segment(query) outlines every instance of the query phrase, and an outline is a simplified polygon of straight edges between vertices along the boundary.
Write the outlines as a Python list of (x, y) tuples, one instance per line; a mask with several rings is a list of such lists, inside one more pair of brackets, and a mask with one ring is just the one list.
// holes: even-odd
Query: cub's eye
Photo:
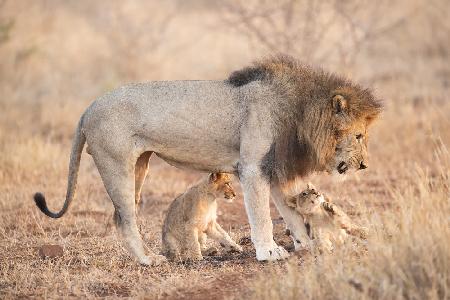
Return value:
[(307, 196), (309, 194), (306, 192), (302, 192), (303, 197), (304, 196)]
[(362, 140), (363, 136), (362, 134), (357, 134), (356, 137), (356, 139), (360, 140), (361, 138)]

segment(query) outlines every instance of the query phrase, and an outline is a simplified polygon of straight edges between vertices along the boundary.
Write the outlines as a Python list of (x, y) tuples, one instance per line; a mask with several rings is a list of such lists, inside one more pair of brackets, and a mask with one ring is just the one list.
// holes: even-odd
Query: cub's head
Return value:
[(368, 159), (368, 128), (381, 112), (382, 106), (380, 102), (374, 98), (370, 91), (353, 87), (344, 87), (334, 91), (331, 101), (331, 108), (332, 122), (333, 126), (332, 131), (333, 138), (330, 139), (333, 143), (329, 145), (329, 153), (325, 169), (330, 173), (344, 175), (350, 171), (362, 170), (368, 168), (369, 164)]
[(209, 183), (212, 187), (212, 190), (216, 197), (219, 198), (223, 197), (226, 201), (227, 202), (232, 202), (236, 195), (234, 190), (231, 184), (232, 180), (232, 176), (228, 174), (224, 173), (212, 173), (209, 177)]
[(311, 183), (307, 183), (307, 188), (297, 195), (289, 198), (286, 201), (288, 206), (293, 208), (299, 213), (304, 216), (311, 215), (318, 211), (321, 205), (325, 201), (323, 195), (319, 193)]

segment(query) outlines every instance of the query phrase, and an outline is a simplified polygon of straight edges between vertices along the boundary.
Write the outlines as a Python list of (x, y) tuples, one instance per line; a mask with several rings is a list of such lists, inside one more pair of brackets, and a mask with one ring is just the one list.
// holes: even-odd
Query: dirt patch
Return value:
[(113, 283), (104, 283), (98, 282), (100, 283), (94, 283), (88, 286), (88, 291), (97, 297), (106, 297), (110, 296), (123, 297), (130, 297), (131, 293), (129, 288), (125, 286)]
[(64, 248), (58, 245), (54, 245), (46, 244), (48, 245), (44, 245), (39, 248), (38, 253), (39, 257), (43, 259), (52, 259), (60, 257), (62, 257), (64, 253), (63, 249)]

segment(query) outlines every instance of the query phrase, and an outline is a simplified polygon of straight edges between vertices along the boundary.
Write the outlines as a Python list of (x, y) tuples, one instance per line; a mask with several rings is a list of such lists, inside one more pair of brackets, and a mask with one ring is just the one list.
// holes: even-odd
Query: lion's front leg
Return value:
[(292, 240), (293, 238), (294, 246), (296, 251), (306, 248), (311, 248), (312, 244), (310, 239), (307, 234), (307, 233), (302, 216), (293, 209), (289, 207), (286, 203), (284, 194), (281, 190), (278, 185), (271, 186), (271, 192), (272, 198), (279, 212), (286, 224), (286, 227), (289, 229)]
[(261, 175), (260, 168), (256, 165), (252, 165), (248, 166), (243, 166), (239, 175), (244, 195), (244, 201), (251, 229), (251, 238), (256, 250), (256, 257), (259, 261), (284, 259), (289, 256), (288, 252), (282, 247), (278, 246), (273, 239), (273, 227), (271, 219), (269, 202), (270, 196), (270, 183)]

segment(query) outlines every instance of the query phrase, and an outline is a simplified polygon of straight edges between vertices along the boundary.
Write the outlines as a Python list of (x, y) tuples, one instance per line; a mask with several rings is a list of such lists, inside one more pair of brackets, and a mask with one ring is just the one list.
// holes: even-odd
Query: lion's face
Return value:
[(359, 115), (353, 111), (352, 102), (355, 107), (361, 100), (355, 100), (356, 95), (349, 94), (345, 95), (337, 95), (333, 97), (333, 106), (336, 120), (335, 137), (335, 145), (333, 154), (327, 164), (326, 169), (329, 173), (334, 174), (344, 175), (352, 171), (362, 170), (368, 168), (368, 127), (375, 117), (359, 113)]
[(343, 175), (353, 170), (355, 171), (365, 169), (368, 167), (368, 154), (367, 147), (368, 139), (367, 132), (364, 127), (360, 127), (345, 133), (337, 141), (333, 159), (327, 167), (328, 172)]
[(288, 206), (294, 208), (297, 212), (303, 216), (313, 215), (315, 213), (320, 209), (321, 204), (325, 201), (323, 195), (316, 190), (314, 186), (309, 182), (307, 188), (297, 195), (290, 198), (288, 198), (287, 202)]
[(213, 188), (215, 192), (217, 198), (223, 198), (227, 202), (232, 202), (236, 195), (231, 183), (232, 179), (231, 175), (223, 173), (214, 173), (210, 175), (210, 181), (214, 186)]

